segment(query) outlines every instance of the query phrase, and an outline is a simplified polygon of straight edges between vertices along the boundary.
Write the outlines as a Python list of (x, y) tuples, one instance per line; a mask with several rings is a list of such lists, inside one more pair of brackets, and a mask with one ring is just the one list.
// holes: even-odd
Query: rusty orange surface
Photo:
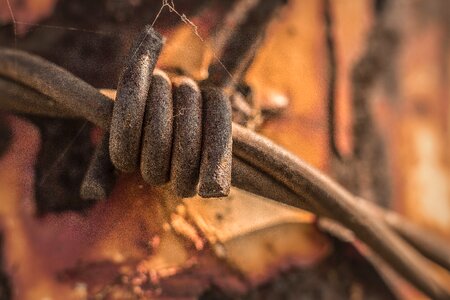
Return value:
[[(149, 188), (136, 176), (122, 177), (109, 201), (99, 203), (85, 214), (63, 213), (38, 219), (34, 217), (33, 192), (33, 164), (39, 145), (39, 135), (34, 127), (16, 118), (9, 118), (14, 130), (14, 141), (7, 155), (0, 160), (0, 223), (5, 236), (5, 265), (12, 278), (17, 299), (32, 299), (43, 297), (82, 299), (89, 294), (101, 293), (105, 287), (117, 288), (117, 296), (121, 293), (152, 297), (159, 296), (166, 290), (184, 290), (192, 286), (193, 297), (213, 283), (243, 293), (248, 287), (241, 281), (242, 275), (255, 285), (263, 282), (280, 270), (289, 266), (308, 267), (321, 260), (332, 250), (326, 237), (311, 224), (315, 218), (303, 212), (290, 210), (241, 193), (234, 200), (208, 205), (197, 198), (182, 202), (164, 189)], [(450, 69), (450, 54), (442, 52), (443, 33), (438, 25), (429, 23), (425, 26), (405, 17), (412, 27), (405, 35), (398, 62), (399, 94), (392, 100), (383, 92), (374, 92), (374, 108), (379, 126), (387, 143), (391, 169), (395, 183), (394, 196), (396, 207), (412, 219), (449, 234), (450, 230), (449, 151), (449, 77), (443, 75), (441, 60), (445, 56), (445, 68)], [(263, 105), (270, 95), (281, 95), (289, 99), (289, 106), (282, 115), (264, 123), (261, 132), (321, 170), (327, 171), (330, 161), (327, 121), (328, 62), (323, 17), (323, 0), (291, 1), (269, 28), (266, 39), (246, 79), (253, 89), (257, 105)], [(331, 1), (338, 66), (336, 99), (338, 119), (337, 136), (338, 145), (345, 154), (351, 150), (350, 72), (353, 64), (365, 49), (366, 35), (372, 24), (371, 1), (346, 1)], [(204, 77), (205, 65), (212, 57), (205, 57), (207, 44), (199, 41), (190, 28), (180, 26), (173, 34), (162, 56), (161, 65), (179, 64), (200, 79)], [(191, 50), (180, 55), (181, 45), (189, 43)], [(255, 255), (241, 255), (250, 248)], [(248, 210), (253, 214), (239, 213)]]
[(450, 109), (449, 79), (448, 75), (450, 56), (444, 44), (448, 33), (439, 21), (422, 16), (412, 5), (404, 5), (403, 10), (399, 10), (399, 18), (403, 22), (398, 28), (402, 43), (396, 55), (396, 93), (388, 93), (381, 88), (374, 92), (375, 113), (389, 152), (392, 178), (394, 183), (394, 207), (411, 219), (450, 237), (450, 164), (448, 147), (449, 143), (449, 115)]
[(366, 41), (369, 33), (373, 25), (373, 3), (369, 0), (359, 1), (346, 0), (342, 1), (330, 1), (333, 26), (333, 34), (335, 42), (337, 66), (336, 75), (336, 89), (335, 93), (336, 117), (335, 123), (336, 127), (335, 136), (338, 149), (343, 156), (351, 156), (353, 145), (352, 130), (352, 114), (351, 91), (352, 87), (351, 78), (351, 73), (354, 65), (366, 49)]
[(247, 81), (254, 90), (255, 100), (264, 99), (265, 95), (273, 91), (286, 96), (289, 100), (289, 104), (285, 112), (276, 120), (265, 123), (261, 132), (320, 169), (326, 169), (328, 159), (326, 109), (327, 67), (322, 10), (322, 1), (291, 1), (275, 22), (269, 27), (267, 36), (262, 49), (258, 55), (247, 76)]
[[(292, 1), (270, 28), (262, 50), (258, 55), (246, 79), (254, 90), (256, 101), (264, 102), (274, 91), (288, 98), (289, 106), (281, 116), (264, 124), (262, 132), (308, 162), (323, 170), (327, 170), (330, 158), (328, 140), (328, 126), (327, 121), (329, 66), (325, 35), (324, 12), (323, 1)], [(350, 76), (353, 65), (365, 49), (366, 36), (372, 25), (372, 1), (347, 1), (330, 1), (331, 5), (332, 22), (337, 64), (336, 101), (336, 141), (343, 154), (349, 154), (352, 146), (351, 117), (351, 87)]]

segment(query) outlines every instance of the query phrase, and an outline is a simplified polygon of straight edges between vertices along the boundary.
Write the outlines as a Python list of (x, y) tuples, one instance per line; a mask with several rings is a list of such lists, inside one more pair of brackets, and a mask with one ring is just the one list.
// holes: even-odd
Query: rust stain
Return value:
[(352, 154), (353, 145), (352, 118), (352, 99), (351, 90), (352, 86), (351, 77), (352, 68), (364, 51), (368, 34), (373, 25), (373, 10), (372, 12), (373, 1), (369, 0), (359, 1), (346, 0), (342, 1), (330, 1), (332, 11), (333, 33), (335, 43), (337, 66), (335, 100), (336, 122), (336, 134), (335, 138), (338, 149), (344, 157)]
[(377, 115), (380, 126), (383, 130), (391, 157), (392, 172), (395, 185), (394, 194), (395, 206), (408, 217), (440, 232), (449, 235), (450, 229), (450, 192), (449, 188), (450, 168), (448, 153), (449, 130), (448, 123), (449, 102), (447, 66), (441, 62), (448, 61), (449, 56), (444, 45), (446, 32), (438, 21), (424, 20), (420, 17), (420, 13), (414, 12), (414, 5), (405, 5), (403, 14), (399, 17), (402, 21), (400, 27), (402, 38), (402, 45), (398, 55), (398, 66), (396, 66), (396, 93), (379, 93)]
[(55, 281), (59, 272), (93, 262), (108, 261), (115, 264), (131, 261), (148, 254), (146, 245), (152, 236), (160, 232), (161, 227), (158, 204), (164, 196), (160, 192), (143, 188), (143, 183), (134, 177), (120, 179), (111, 198), (105, 202), (101, 202), (84, 215), (73, 213), (54, 214), (38, 219), (34, 213), (33, 188), (33, 165), (39, 143), (39, 136), (37, 130), (25, 122), (15, 118), (10, 118), (14, 133), (14, 141), (9, 152), (0, 162), (1, 220), (2, 231), (4, 235), (6, 268), (14, 283), (14, 295), (21, 299), (32, 299), (48, 297), (53, 294), (57, 299), (59, 295), (67, 295), (68, 299), (72, 299), (75, 292), (74, 288)]
[(326, 53), (321, 1), (315, 0), (313, 1), (291, 1), (278, 18), (269, 28), (262, 49), (248, 73), (246, 79), (253, 89), (256, 101), (265, 97), (264, 95), (274, 90), (288, 98), (290, 102), (284, 113), (278, 118), (265, 123), (261, 132), (312, 164), (322, 169), (326, 168), (328, 155), (327, 142), (326, 102), (325, 102), (327, 78), (326, 67)]

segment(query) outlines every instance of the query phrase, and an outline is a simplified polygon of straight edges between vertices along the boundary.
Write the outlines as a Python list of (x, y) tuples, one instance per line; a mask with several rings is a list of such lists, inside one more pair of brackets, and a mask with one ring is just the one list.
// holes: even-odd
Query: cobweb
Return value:
[[(78, 32), (84, 34), (104, 35), (114, 36), (119, 34), (117, 33), (99, 30), (93, 30), (86, 28), (75, 26), (68, 26), (50, 25), (25, 21), (18, 19), (14, 11), (14, 8), (12, 0), (5, 0), (10, 16), (12, 24), (14, 37), (14, 48), (18, 50), (18, 38), (21, 36), (18, 30), (18, 26), (23, 25), (33, 28), (38, 28), (46, 30), (58, 30)], [(162, 12), (166, 10), (178, 17), (179, 21), (189, 26), (196, 37), (210, 52), (214, 58), (222, 68), (231, 81), (235, 80), (229, 71), (222, 62), (217, 54), (205, 40), (205, 39), (199, 32), (199, 26), (197, 25), (182, 12), (177, 9), (174, 0), (162, 0), (161, 5), (157, 13), (148, 24), (151, 24), (153, 28), (162, 16)], [(43, 185), (51, 172), (58, 168), (60, 163), (79, 137), (80, 134), (87, 125), (87, 120), (80, 127), (77, 134), (70, 141), (60, 154), (56, 157), (54, 161), (46, 172), (41, 178), (38, 184), (39, 186)], [(33, 29), (28, 29), (29, 31)]]

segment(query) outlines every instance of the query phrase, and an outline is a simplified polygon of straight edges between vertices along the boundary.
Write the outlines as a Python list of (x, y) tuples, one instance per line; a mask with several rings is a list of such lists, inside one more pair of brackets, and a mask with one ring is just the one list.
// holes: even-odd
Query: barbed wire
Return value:
[(380, 209), (370, 208), (366, 201), (354, 196), (327, 176), (268, 139), (231, 121), (230, 105), (224, 93), (213, 87), (198, 87), (197, 83), (184, 76), (172, 80), (161, 70), (154, 70), (163, 42), (163, 38), (148, 25), (140, 35), (130, 53), (120, 80), (115, 101), (102, 94), (95, 88), (62, 68), (36, 56), (17, 50), (0, 48), (0, 108), (13, 112), (72, 118), (81, 117), (104, 129), (104, 136), (95, 153), (81, 188), (81, 194), (85, 197), (106, 197), (114, 182), (115, 168), (129, 173), (136, 170), (139, 162), (144, 179), (151, 184), (160, 185), (170, 180), (177, 196), (191, 198), (197, 191), (198, 181), (200, 196), (215, 197), (227, 195), (231, 184), (237, 187), (291, 206), (307, 210), (321, 217), (328, 218), (354, 232), (357, 238), (368, 246), (401, 275), (433, 299), (450, 299), (450, 291), (444, 286), (424, 255), (450, 271), (450, 247), (448, 242), (435, 236), (422, 228), (418, 231), (404, 230), (418, 227), (390, 212)]

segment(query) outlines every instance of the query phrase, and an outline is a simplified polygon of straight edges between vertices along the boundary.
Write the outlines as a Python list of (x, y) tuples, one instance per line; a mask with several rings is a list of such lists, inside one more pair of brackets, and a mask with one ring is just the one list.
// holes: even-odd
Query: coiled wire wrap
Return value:
[[(176, 77), (172, 83), (162, 70), (154, 70), (163, 44), (163, 38), (148, 25), (141, 33), (131, 49), (127, 63), (120, 78), (109, 131), (109, 154), (114, 167), (124, 172), (133, 172), (140, 166), (143, 179), (150, 184), (161, 185), (171, 181), (176, 194), (184, 198), (196, 195), (198, 182), (200, 181), (199, 194), (203, 197), (219, 197), (228, 195), (231, 183), (231, 107), (228, 99), (219, 89), (205, 88), (202, 92), (194, 81), (186, 77)], [(114, 173), (111, 163), (107, 160), (108, 145), (105, 138), (94, 155), (81, 189), (82, 198), (104, 198), (112, 187)], [(97, 170), (108, 170), (113, 172), (101, 172)]]
[[(419, 252), (450, 270), (449, 249), (448, 243), (435, 237), (426, 242), (423, 235), (412, 235), (384, 217), (385, 213), (378, 215), (364, 208), (360, 199), (352, 195), (330, 179), (292, 154), (265, 138), (238, 125), (231, 122), (229, 103), (223, 93), (216, 89), (204, 89), (200, 92), (196, 84), (186, 78), (178, 78), (172, 83), (159, 71), (154, 71), (146, 95), (122, 87), (130, 77), (136, 75), (125, 70), (122, 75), (117, 101), (126, 101), (126, 96), (139, 97), (140, 104), (126, 102), (117, 105), (93, 87), (63, 69), (40, 58), (16, 50), (0, 49), (0, 106), (10, 111), (65, 117), (82, 117), (104, 129), (105, 133), (88, 170), (83, 188), (97, 196), (106, 191), (105, 186), (112, 186), (110, 174), (114, 174), (114, 166), (127, 172), (138, 166), (136, 158), (140, 158), (142, 175), (147, 177), (147, 181), (159, 184), (171, 179), (178, 195), (192, 195), (194, 183), (200, 182), (199, 195), (225, 194), (229, 188), (229, 165), (231, 153), (231, 134), (233, 141), (233, 153), (232, 176), (234, 185), (292, 206), (306, 209), (322, 217), (331, 218), (353, 231), (358, 238), (369, 246), (396, 270), (417, 287), (435, 299), (450, 299), (450, 292), (442, 283)], [(165, 109), (148, 103), (163, 101), (167, 111), (173, 110), (172, 136), (162, 133), (170, 130), (171, 126), (163, 127), (159, 133), (151, 129), (163, 124), (168, 112), (153, 114), (154, 110)], [(154, 66), (157, 56), (137, 46), (137, 57), (133, 51), (130, 60)], [(166, 166), (163, 171), (150, 171), (152, 163), (141, 158), (159, 157), (159, 145), (172, 149), (161, 156), (160, 164)], [(203, 153), (180, 159), (175, 151), (190, 152), (185, 146), (195, 143), (196, 151)], [(185, 181), (180, 168), (191, 167), (196, 176)], [(134, 126), (142, 133), (133, 135), (128, 145), (127, 129)], [(159, 36), (150, 28), (146, 27), (144, 37), (151, 39)], [(116, 148), (112, 142), (113, 136), (120, 136), (125, 144)], [(133, 111), (137, 107), (142, 119), (134, 120)], [(184, 134), (201, 137), (200, 141), (185, 137)], [(150, 79), (144, 67), (137, 71)], [(161, 95), (159, 88), (151, 89), (156, 84), (161, 84)], [(157, 141), (163, 134), (167, 139)], [(191, 128), (199, 130), (192, 134)], [(7, 99), (14, 96), (15, 102)], [(152, 63), (148, 57), (155, 59)], [(187, 109), (195, 106), (193, 111)], [(125, 158), (120, 155), (130, 155)]]

